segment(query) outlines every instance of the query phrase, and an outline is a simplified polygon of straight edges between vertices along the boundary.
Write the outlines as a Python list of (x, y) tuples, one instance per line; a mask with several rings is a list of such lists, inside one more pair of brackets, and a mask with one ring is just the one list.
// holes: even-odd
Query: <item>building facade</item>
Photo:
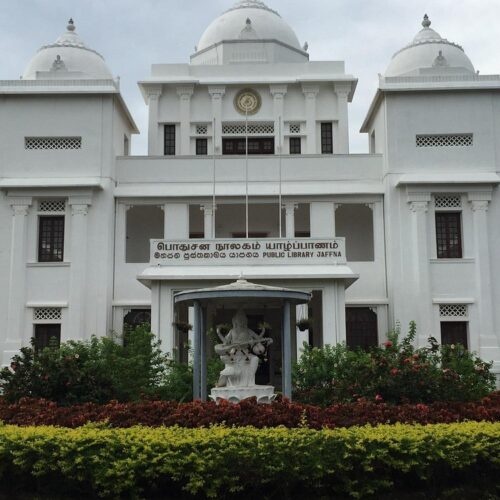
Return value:
[[(358, 83), (341, 61), (311, 62), (306, 48), (281, 16), (259, 0), (242, 0), (209, 24), (188, 64), (157, 64), (139, 85), (149, 111), (148, 156), (129, 156), (131, 136), (139, 131), (102, 56), (84, 44), (71, 20), (65, 33), (54, 43), (42, 47), (29, 63), (20, 80), (0, 81), (0, 152), (0, 281), (0, 346), (3, 365), (34, 336), (40, 346), (53, 336), (63, 341), (123, 331), (124, 326), (149, 321), (166, 351), (186, 360), (188, 334), (178, 326), (191, 320), (191, 310), (173, 305), (175, 292), (227, 283), (242, 276), (251, 281), (313, 292), (311, 303), (293, 313), (292, 322), (309, 318), (308, 328), (292, 339), (295, 354), (303, 340), (316, 345), (346, 343), (365, 346), (382, 342), (389, 328), (417, 320), (419, 344), (424, 345), (430, 335), (444, 343), (462, 343), (500, 370), (500, 264), (500, 163), (500, 75), (479, 75), (461, 47), (439, 36), (426, 16), (414, 40), (395, 54), (383, 75), (361, 130), (368, 138), (369, 154), (349, 154), (348, 109)], [(276, 333), (281, 328), (280, 315), (270, 309), (249, 310), (250, 323), (266, 320)], [(263, 378), (280, 384), (280, 344), (276, 342)], [(323, 260), (307, 248), (327, 248), (328, 242), (338, 242), (342, 257)], [(209, 315), (211, 325), (228, 321), (232, 311), (212, 310)], [(268, 248), (254, 262), (243, 249)], [(156, 261), (153, 240), (160, 240), (164, 261)]]

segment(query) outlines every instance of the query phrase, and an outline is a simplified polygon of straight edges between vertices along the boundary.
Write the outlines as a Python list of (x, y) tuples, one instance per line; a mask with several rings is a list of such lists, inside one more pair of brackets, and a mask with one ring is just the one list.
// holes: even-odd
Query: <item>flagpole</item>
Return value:
[(249, 239), (249, 205), (248, 182), (248, 110), (245, 106), (245, 141), (246, 145), (245, 160), (245, 206), (246, 228), (246, 238)]
[(212, 238), (215, 239), (215, 230), (216, 196), (216, 163), (215, 150), (216, 124), (216, 120), (214, 116), (213, 123), (213, 135), (212, 139), (213, 151), (213, 175), (212, 210)]
[(283, 147), (281, 129), (282, 125), (282, 118), (280, 115), (278, 124), (279, 142), (279, 198), (278, 203), (279, 225), (279, 238), (283, 238), (282, 231), (282, 145)]

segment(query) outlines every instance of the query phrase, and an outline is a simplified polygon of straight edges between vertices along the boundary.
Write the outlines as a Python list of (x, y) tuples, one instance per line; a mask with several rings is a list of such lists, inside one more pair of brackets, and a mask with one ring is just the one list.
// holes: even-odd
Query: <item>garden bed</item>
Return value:
[(427, 424), (469, 421), (500, 421), (500, 392), (497, 391), (477, 402), (438, 402), (427, 404), (410, 404), (392, 405), (378, 402), (361, 401), (354, 403), (335, 404), (325, 408), (282, 400), (269, 405), (259, 405), (253, 400), (246, 400), (237, 405), (194, 402), (188, 403), (181, 403), (170, 401), (145, 401), (133, 403), (119, 403), (115, 401), (102, 405), (91, 403), (68, 406), (61, 406), (47, 400), (23, 398), (19, 403), (10, 404), (0, 399), (0, 421), (21, 426), (40, 425), (54, 425), (74, 428), (90, 422), (106, 422), (113, 427), (130, 427), (138, 424), (153, 427), (174, 425), (191, 428), (222, 424), (230, 426), (244, 426), (251, 425), (258, 428), (280, 426), (293, 427), (306, 427), (314, 429), (344, 427), (369, 424), (373, 425), (391, 423), (412, 423)]

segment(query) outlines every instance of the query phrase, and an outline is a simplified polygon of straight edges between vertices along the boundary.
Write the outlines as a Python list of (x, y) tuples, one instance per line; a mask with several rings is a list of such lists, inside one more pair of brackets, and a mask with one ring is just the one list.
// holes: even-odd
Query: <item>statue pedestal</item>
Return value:
[(239, 403), (241, 400), (252, 397), (256, 397), (258, 403), (269, 404), (275, 399), (274, 386), (254, 385), (255, 386), (247, 386), (241, 387), (233, 386), (214, 388), (211, 390), (210, 399), (218, 403), (222, 400), (226, 400), (232, 403)]

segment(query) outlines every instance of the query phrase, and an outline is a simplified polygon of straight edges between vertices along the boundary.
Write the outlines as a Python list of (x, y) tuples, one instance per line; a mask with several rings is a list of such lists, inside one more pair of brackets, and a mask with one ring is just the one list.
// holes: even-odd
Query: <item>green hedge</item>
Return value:
[(89, 498), (95, 495), (114, 498), (160, 498), (197, 497), (230, 498), (233, 493), (239, 497), (308, 498), (366, 497), (376, 493), (425, 491), (429, 499), (434, 494), (480, 488), (481, 498), (496, 498), (487, 496), (488, 487), (495, 496), (495, 480), (500, 473), (500, 423), (468, 422), (459, 424), (370, 426), (323, 430), (275, 428), (269, 429), (213, 427), (206, 429), (132, 427), (128, 429), (113, 429), (91, 425), (78, 428), (0, 426), (0, 491), (12, 491), (18, 484), (23, 491), (36, 491), (56, 496), (62, 493)]

